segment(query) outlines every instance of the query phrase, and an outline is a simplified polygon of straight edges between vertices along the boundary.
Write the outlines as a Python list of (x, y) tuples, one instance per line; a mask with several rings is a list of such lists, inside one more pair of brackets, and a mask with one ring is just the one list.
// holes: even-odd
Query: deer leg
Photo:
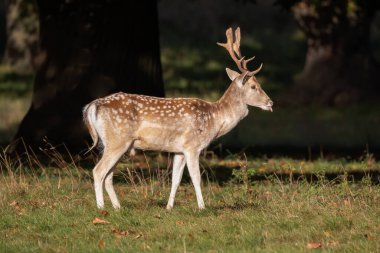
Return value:
[(105, 188), (109, 196), (113, 206), (115, 209), (119, 209), (121, 207), (113, 186), (113, 176), (115, 168), (114, 166), (107, 175), (104, 182), (105, 186)]
[(204, 209), (205, 207), (201, 190), (201, 178), (199, 166), (199, 153), (187, 153), (189, 154), (185, 154), (186, 160), (187, 165), (192, 182), (194, 186), (197, 199), (197, 201), (199, 209)]
[(180, 154), (175, 154), (173, 160), (172, 182), (171, 190), (168, 203), (166, 208), (169, 210), (173, 207), (174, 203), (174, 201), (177, 189), (180, 184), (182, 177), (185, 164), (185, 160), (184, 155)]
[[(105, 179), (107, 175), (110, 171), (113, 168), (120, 158), (128, 148), (130, 144), (125, 146), (114, 149), (109, 149), (105, 148), (103, 155), (101, 159), (98, 163), (93, 170), (94, 184), (97, 206), (99, 208), (104, 208), (104, 204), (103, 187)], [(111, 178), (112, 180), (112, 176), (111, 174)]]

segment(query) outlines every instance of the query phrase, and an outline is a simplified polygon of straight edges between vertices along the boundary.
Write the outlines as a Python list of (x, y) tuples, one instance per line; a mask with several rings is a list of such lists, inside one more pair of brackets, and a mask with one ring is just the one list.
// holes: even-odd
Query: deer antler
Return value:
[(227, 50), (239, 69), (242, 73), (247, 72), (247, 76), (252, 76), (258, 73), (261, 69), (263, 65), (261, 62), (261, 65), (256, 70), (250, 71), (247, 68), (247, 63), (255, 58), (255, 56), (252, 57), (246, 60), (245, 61), (245, 56), (241, 56), (240, 47), (240, 42), (241, 38), (240, 27), (238, 27), (235, 31), (235, 36), (233, 36), (233, 32), (232, 28), (227, 29), (226, 32), (227, 42), (225, 43), (217, 43), (218, 45), (223, 47)]

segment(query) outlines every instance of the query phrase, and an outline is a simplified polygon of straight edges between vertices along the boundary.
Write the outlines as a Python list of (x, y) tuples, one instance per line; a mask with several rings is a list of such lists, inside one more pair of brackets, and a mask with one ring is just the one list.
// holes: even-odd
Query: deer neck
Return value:
[(217, 116), (216, 119), (216, 125), (219, 130), (216, 136), (216, 138), (220, 137), (228, 132), (237, 125), (239, 121), (243, 119), (248, 113), (248, 107), (245, 102), (244, 104), (242, 90), (235, 86), (235, 84), (231, 84), (230, 86), (224, 94), (215, 104), (215, 108)]

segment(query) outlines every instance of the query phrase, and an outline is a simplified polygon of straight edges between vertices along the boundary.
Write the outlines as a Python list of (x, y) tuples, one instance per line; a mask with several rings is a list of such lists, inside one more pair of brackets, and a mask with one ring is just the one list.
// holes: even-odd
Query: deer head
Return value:
[(272, 111), (273, 102), (263, 90), (260, 84), (255, 76), (261, 69), (263, 65), (262, 63), (257, 70), (249, 71), (247, 67), (247, 63), (255, 58), (255, 57), (250, 58), (245, 61), (245, 56), (242, 56), (240, 50), (240, 42), (241, 38), (240, 29), (238, 26), (234, 34), (232, 28), (227, 29), (226, 33), (227, 41), (226, 43), (216, 43), (223, 47), (227, 50), (241, 72), (239, 73), (226, 67), (227, 74), (233, 83), (232, 85), (235, 85), (241, 93), (240, 96), (243, 100), (245, 104), (252, 106), (258, 107), (264, 110)]

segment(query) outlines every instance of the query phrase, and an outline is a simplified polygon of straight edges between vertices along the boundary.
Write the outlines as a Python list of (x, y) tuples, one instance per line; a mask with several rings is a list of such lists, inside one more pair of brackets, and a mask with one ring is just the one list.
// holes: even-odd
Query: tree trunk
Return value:
[(10, 67), (14, 72), (22, 74), (31, 74), (34, 70), (33, 57), (35, 57), (38, 47), (38, 23), (37, 8), (35, 0), (8, 0), (7, 3), (6, 26), (7, 39), (6, 43), (5, 52), (3, 58), (2, 63)]
[(3, 58), (5, 49), (6, 39), (6, 11), (7, 5), (5, 1), (3, 0), (4, 1), (0, 1), (0, 58)]
[(293, 12), (297, 23), (307, 37), (308, 47), (304, 69), (297, 80), (296, 85), (292, 93), (295, 94), (294, 101), (306, 104), (312, 103), (316, 104), (329, 105), (344, 104), (366, 100), (371, 97), (375, 90), (380, 88), (380, 81), (376, 76), (379, 71), (379, 66), (372, 56), (370, 44), (370, 28), (374, 15), (374, 11), (364, 6), (356, 5), (350, 6), (347, 0), (331, 0), (327, 1), (322, 1), (318, 4), (313, 4), (307, 1), (299, 3), (293, 7)]
[(83, 106), (94, 99), (119, 91), (159, 96), (164, 96), (159, 47), (157, 2), (149, 0), (136, 1), (114, 0), (92, 1), (66, 0), (48, 1), (38, 0), (40, 27), (40, 50), (36, 60), (38, 68), (34, 83), (34, 90), (31, 107), (19, 127), (16, 139), (22, 138), (26, 145), (34, 149), (44, 147), (47, 141), (54, 146), (63, 143), (73, 152), (77, 152), (87, 147), (90, 141), (89, 136), (82, 122), (82, 110)]

